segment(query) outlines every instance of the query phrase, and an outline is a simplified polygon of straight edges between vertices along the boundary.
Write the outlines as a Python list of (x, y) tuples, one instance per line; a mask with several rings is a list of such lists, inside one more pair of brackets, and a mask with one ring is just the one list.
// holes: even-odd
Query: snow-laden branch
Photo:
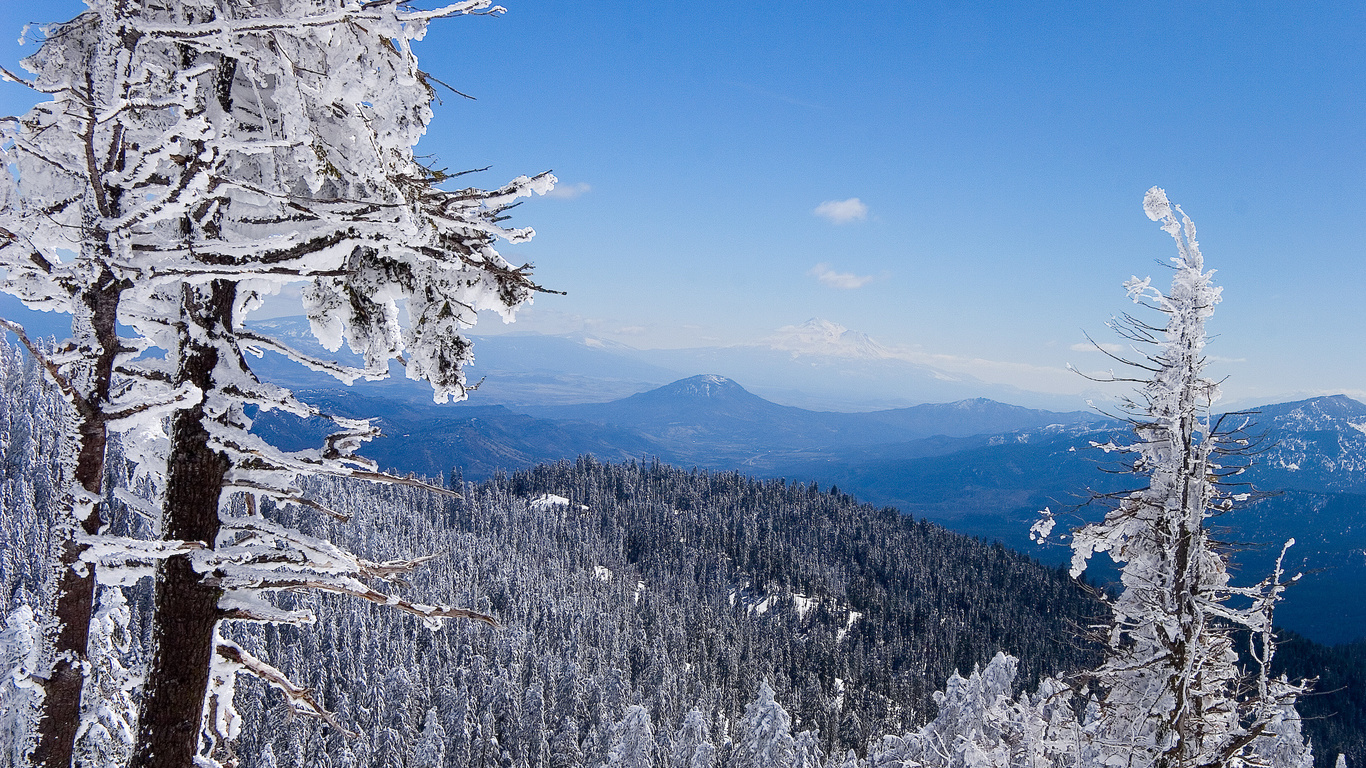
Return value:
[(392, 21), (410, 25), (446, 17), (480, 12), (497, 13), (503, 10), (500, 6), (491, 6), (490, 0), (469, 0), (426, 11), (402, 11), (397, 8), (403, 0), (376, 0), (362, 4), (350, 2), (343, 10), (296, 19), (249, 18), (243, 19), (220, 19), (212, 22), (181, 24), (137, 23), (132, 26), (138, 33), (167, 39), (187, 41), (206, 38), (217, 38), (256, 33), (331, 27), (339, 24), (366, 21)]
[(342, 726), (337, 720), (335, 714), (324, 708), (316, 699), (316, 690), (297, 685), (277, 668), (255, 657), (233, 642), (220, 639), (216, 649), (216, 654), (228, 663), (237, 667), (237, 673), (249, 673), (261, 679), (283, 694), (292, 713), (322, 721), (346, 736), (355, 737), (361, 735)]

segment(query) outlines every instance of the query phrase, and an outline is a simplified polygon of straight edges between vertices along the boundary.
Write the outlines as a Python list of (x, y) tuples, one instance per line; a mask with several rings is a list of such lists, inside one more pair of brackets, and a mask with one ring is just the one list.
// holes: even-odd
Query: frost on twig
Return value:
[[(341, 725), (337, 720), (335, 714), (327, 710), (316, 700), (316, 690), (298, 686), (277, 668), (249, 654), (237, 644), (219, 637), (216, 649), (217, 660), (214, 665), (214, 676), (248, 673), (258, 677), (283, 694), (291, 713), (323, 721), (346, 736), (353, 737), (360, 735)], [(231, 738), (237, 734), (233, 730), (235, 714), (229, 716), (225, 713), (214, 719), (223, 723), (223, 730), (218, 731), (220, 736)], [(230, 704), (231, 696), (216, 697), (215, 706), (226, 709)]]

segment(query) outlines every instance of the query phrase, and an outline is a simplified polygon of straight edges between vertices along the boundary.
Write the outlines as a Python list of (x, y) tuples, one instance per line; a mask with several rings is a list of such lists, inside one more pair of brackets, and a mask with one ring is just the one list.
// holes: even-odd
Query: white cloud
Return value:
[(1094, 352), (1101, 351), (1113, 354), (1118, 354), (1125, 351), (1124, 345), (1113, 343), (1099, 343), (1083, 342), (1073, 344), (1069, 347), (1072, 351), (1087, 352)]
[(832, 200), (823, 202), (814, 209), (813, 213), (835, 224), (844, 224), (856, 221), (861, 221), (867, 219), (868, 207), (859, 198), (855, 197), (840, 201)]
[(808, 273), (814, 276), (825, 285), (842, 290), (850, 290), (860, 288), (875, 279), (870, 275), (860, 275), (844, 272), (837, 272), (831, 269), (828, 264), (822, 263), (812, 268)]
[(570, 184), (558, 184), (546, 195), (549, 197), (563, 199), (574, 199), (583, 195), (591, 191), (592, 187), (588, 183), (582, 182)]

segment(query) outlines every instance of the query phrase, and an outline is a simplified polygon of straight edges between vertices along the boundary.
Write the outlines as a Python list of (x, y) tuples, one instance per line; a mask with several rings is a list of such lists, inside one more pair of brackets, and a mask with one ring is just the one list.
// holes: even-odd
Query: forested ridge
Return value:
[[(411, 617), (367, 603), (310, 595), (284, 598), (318, 610), (316, 626), (237, 626), (234, 638), (312, 688), (356, 737), (290, 714), (279, 693), (245, 677), (237, 685), (244, 734), (234, 748), (241, 765), (411, 765), (568, 766), (605, 764), (628, 730), (647, 718), (657, 765), (672, 764), (674, 747), (697, 735), (699, 718), (718, 767), (741, 735), (743, 715), (767, 682), (808, 746), (833, 759), (919, 725), (936, 713), (931, 696), (956, 668), (964, 674), (1002, 650), (1021, 658), (1017, 687), (1032, 689), (1037, 676), (1086, 667), (1096, 655), (1073, 640), (1102, 607), (1064, 573), (1037, 565), (1021, 554), (808, 483), (750, 479), (736, 473), (684, 470), (656, 463), (610, 464), (584, 458), (468, 483), (452, 477), (465, 499), (445, 499), (421, 490), (348, 481), (314, 481), (309, 495), (353, 517), (349, 523), (301, 510), (265, 509), (267, 515), (378, 560), (433, 553), (410, 591), (493, 613), (502, 627), (458, 623), (433, 632)], [(5, 526), (0, 561), (8, 610), (24, 602), (42, 608), (48, 571), (36, 553), (49, 551), (49, 506), (64, 412), (31, 363), (7, 348), (3, 384)], [(1324, 690), (1344, 690), (1305, 703), (1327, 719), (1306, 721), (1323, 765), (1342, 747), (1352, 758), (1361, 673), (1349, 660), (1324, 661), (1336, 651), (1295, 641), (1278, 656), (1297, 677), (1325, 667)], [(128, 589), (131, 641), (118, 656), (135, 673), (145, 661), (149, 579)], [(108, 518), (120, 533), (145, 533), (152, 521), (115, 499)], [(115, 460), (109, 487), (137, 487)]]
[[(465, 486), (464, 501), (436, 501), (420, 491), (325, 484), (313, 489), (328, 505), (355, 511), (356, 548), (383, 559), (427, 551), (449, 554), (431, 563), (415, 587), (497, 615), (501, 630), (459, 625), (434, 633), (368, 607), (340, 604), (323, 608), (319, 626), (245, 633), (238, 639), (248, 648), (270, 646), (294, 679), (321, 687), (328, 702), (364, 734), (346, 747), (384, 766), (387, 752), (420, 743), (429, 708), (446, 734), (447, 765), (592, 765), (606, 761), (614, 726), (630, 705), (643, 704), (663, 745), (693, 708), (705, 715), (720, 749), (763, 682), (770, 684), (798, 730), (817, 731), (825, 754), (840, 754), (922, 722), (934, 713), (931, 697), (956, 667), (965, 673), (1003, 649), (1023, 658), (1021, 680), (1086, 665), (1094, 654), (1069, 642), (1074, 626), (1092, 620), (1099, 606), (1065, 576), (1017, 554), (808, 485), (753, 481), (733, 473), (688, 472), (662, 465), (613, 465), (582, 458)], [(309, 750), (327, 731), (312, 722), (279, 731), (269, 692), (259, 691), (240, 704), (250, 733), (275, 733), (274, 750)], [(329, 523), (316, 532), (345, 538)]]
[[(405, 764), (436, 723), (445, 730), (447, 765), (550, 765), (548, 749), (558, 744), (557, 766), (603, 762), (614, 726), (630, 705), (643, 704), (663, 745), (693, 708), (705, 714), (719, 749), (766, 681), (799, 730), (817, 731), (826, 754), (865, 749), (870, 740), (924, 721), (933, 714), (931, 695), (956, 667), (965, 672), (1002, 649), (1022, 657), (1022, 679), (1085, 665), (1094, 655), (1066, 639), (1098, 613), (1100, 606), (1063, 574), (1011, 552), (810, 484), (750, 480), (738, 474), (686, 471), (659, 464), (603, 464), (587, 458), (462, 485), (464, 500), (442, 499), (419, 489), (319, 480), (309, 491), (323, 504), (353, 516), (345, 523), (307, 511), (266, 508), (266, 515), (380, 560), (435, 552), (438, 556), (416, 575), (414, 591), (491, 612), (503, 626), (454, 625), (432, 632), (413, 619), (364, 603), (313, 596), (285, 597), (318, 605), (319, 623), (305, 628), (237, 626), (234, 638), (312, 688), (358, 737), (348, 738), (315, 721), (288, 717), (278, 694), (245, 679), (238, 684), (245, 729), (236, 749), (244, 765), (257, 765), (268, 743), (274, 759), (303, 764)], [(26, 602), (42, 609), (48, 573), (33, 554), (48, 551), (51, 443), (61, 438), (62, 410), (32, 366), (7, 349), (4, 585), (9, 609)], [(120, 660), (133, 670), (145, 661), (148, 580), (128, 591), (133, 638)], [(122, 533), (145, 534), (152, 521), (130, 509), (127, 492), (111, 502), (110, 520)]]

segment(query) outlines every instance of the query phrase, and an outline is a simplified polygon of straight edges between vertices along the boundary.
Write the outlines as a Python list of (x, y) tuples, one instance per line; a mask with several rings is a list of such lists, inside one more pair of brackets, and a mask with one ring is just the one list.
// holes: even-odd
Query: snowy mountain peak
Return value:
[(667, 391), (669, 395), (699, 398), (712, 398), (740, 393), (748, 393), (736, 382), (725, 377), (713, 374), (703, 374), (679, 380), (660, 388), (657, 392)]
[(800, 325), (782, 327), (774, 334), (763, 341), (771, 348), (802, 354), (868, 359), (884, 359), (892, 356), (889, 350), (865, 334), (821, 318), (813, 318)]

